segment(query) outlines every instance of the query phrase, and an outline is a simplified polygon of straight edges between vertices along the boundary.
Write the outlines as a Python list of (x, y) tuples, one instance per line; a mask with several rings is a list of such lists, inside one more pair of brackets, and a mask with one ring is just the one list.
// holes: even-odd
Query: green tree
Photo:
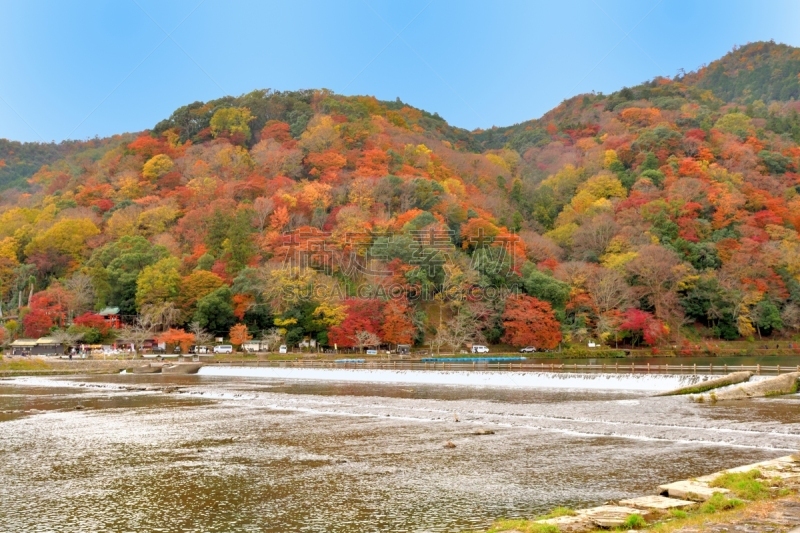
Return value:
[(155, 246), (142, 236), (125, 236), (120, 239), (105, 246), (95, 251), (88, 264), (89, 268), (97, 293), (97, 303), (99, 307), (110, 305), (119, 307), (122, 315), (136, 315), (136, 302), (137, 280), (139, 275), (144, 268), (169, 255), (165, 247)]
[(246, 266), (256, 252), (256, 248), (252, 236), (254, 230), (251, 223), (252, 217), (252, 211), (248, 209), (240, 209), (231, 220), (227, 233), (226, 239), (222, 243), (223, 257), (229, 266), (230, 273), (236, 273)]
[(232, 301), (232, 295), (229, 287), (224, 286), (217, 289), (203, 297), (198, 301), (196, 310), (194, 314), (193, 321), (198, 323), (200, 327), (205, 329), (213, 333), (218, 336), (224, 336), (236, 322)]
[(743, 139), (747, 137), (752, 127), (752, 123), (750, 117), (742, 113), (730, 113), (723, 116), (714, 124), (715, 128), (726, 133), (730, 133), (738, 136)]
[(783, 323), (780, 311), (773, 301), (768, 299), (763, 299), (755, 307), (753, 314), (754, 322), (757, 328), (759, 335), (764, 334), (768, 335), (774, 330), (779, 330), (783, 328)]
[(570, 287), (569, 285), (541, 272), (533, 264), (529, 263), (523, 267), (523, 273), (522, 284), (526, 293), (539, 299), (550, 303), (556, 311), (563, 311), (570, 294)]

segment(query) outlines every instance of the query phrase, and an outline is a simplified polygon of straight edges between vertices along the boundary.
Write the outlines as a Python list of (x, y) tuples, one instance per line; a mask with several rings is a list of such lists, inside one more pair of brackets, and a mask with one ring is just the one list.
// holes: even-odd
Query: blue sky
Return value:
[(369, 94), (385, 100), (396, 98), (440, 115), (454, 125), (470, 129), (508, 125), (539, 116), (567, 97), (594, 90), (606, 93), (662, 75), (672, 76), (681, 68), (692, 70), (725, 54), (736, 44), (771, 39), (800, 47), (800, 1), (564, 0), (558, 2), (501, 0), (496, 2), (462, 0), (244, 1), (198, 0), (0, 1), (0, 137), (24, 141), (79, 139), (147, 129), (183, 104), (229, 94), (238, 95), (260, 87), (281, 90), (324, 87), (343, 94)]

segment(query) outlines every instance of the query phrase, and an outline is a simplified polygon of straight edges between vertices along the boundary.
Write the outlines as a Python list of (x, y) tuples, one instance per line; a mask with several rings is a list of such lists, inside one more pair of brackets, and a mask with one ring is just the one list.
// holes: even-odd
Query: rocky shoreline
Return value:
[(550, 514), (530, 520), (500, 521), (485, 533), (585, 533), (610, 529), (631, 531), (637, 529), (662, 533), (800, 533), (800, 453), (726, 470), (696, 478), (678, 481), (659, 486), (657, 494), (627, 499), (592, 508), (572, 510), (560, 507)]

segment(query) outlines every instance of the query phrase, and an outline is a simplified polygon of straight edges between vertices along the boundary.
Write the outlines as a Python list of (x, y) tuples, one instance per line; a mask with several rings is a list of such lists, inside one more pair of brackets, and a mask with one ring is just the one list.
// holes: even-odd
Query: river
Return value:
[[(531, 516), (559, 505), (584, 506), (652, 492), (658, 484), (783, 455), (800, 449), (800, 395), (717, 405), (691, 403), (686, 398), (652, 397), (652, 393), (692, 377), (515, 375), (516, 383), (497, 382), (493, 372), (473, 373), (474, 381), (447, 382), (453, 372), (427, 373), (428, 378), (364, 376), (363, 370), (344, 375), (304, 373), (256, 374), (256, 369), (240, 369), (226, 377), (222, 368), (197, 376), (124, 375), (0, 379), (0, 532), (453, 532), (484, 527), (497, 517)], [(495, 431), (489, 435), (476, 435), (477, 430)]]

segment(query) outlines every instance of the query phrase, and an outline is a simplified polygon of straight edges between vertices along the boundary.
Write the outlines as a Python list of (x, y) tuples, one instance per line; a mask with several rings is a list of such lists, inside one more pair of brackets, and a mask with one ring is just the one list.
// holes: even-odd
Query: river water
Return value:
[[(416, 373), (379, 376), (315, 374), (322, 371), (246, 375), (256, 369), (238, 369), (239, 375), (160, 376), (140, 375), (0, 379), (0, 532), (453, 532), (484, 527), (499, 517), (529, 517), (559, 505), (578, 506), (652, 493), (658, 484), (783, 455), (800, 449), (800, 396), (712, 405), (692, 403), (685, 398), (651, 396), (691, 377), (515, 375), (516, 384), (493, 382), (490, 372), (473, 374), (474, 382), (450, 383), (452, 373)], [(491, 435), (474, 435), (480, 429), (493, 430)]]

